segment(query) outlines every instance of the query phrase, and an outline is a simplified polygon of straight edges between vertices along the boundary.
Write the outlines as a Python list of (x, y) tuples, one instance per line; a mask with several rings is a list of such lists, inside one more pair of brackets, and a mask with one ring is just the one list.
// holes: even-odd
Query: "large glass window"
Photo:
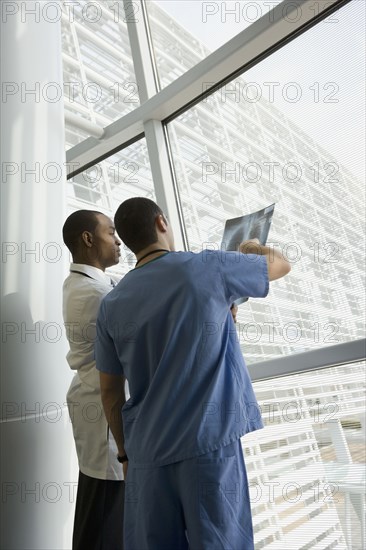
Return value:
[[(361, 182), (364, 175), (364, 78), (362, 25), (365, 2), (353, 1), (167, 125), (174, 167), (190, 249), (197, 251), (208, 245), (219, 249), (225, 220), (277, 203), (269, 240), (280, 247), (292, 262), (292, 274), (272, 284), (267, 300), (251, 299), (239, 308), (237, 331), (248, 364), (364, 337), (364, 188)], [(365, 505), (365, 362), (254, 382), (254, 387), (266, 428), (246, 435), (242, 440), (249, 481), (256, 550), (363, 549)], [(140, 4), (131, 2), (131, 12), (125, 15), (122, 0), (90, 2), (80, 0), (73, 2), (74, 21), (70, 23), (70, 2), (64, 2), (63, 36), (68, 148), (92, 134), (92, 126), (104, 127), (139, 105), (126, 24), (139, 16)], [(280, 0), (227, 2), (148, 0), (146, 4), (161, 89), (278, 4)], [(112, 217), (120, 202), (135, 195), (156, 199), (145, 138), (69, 180), (67, 187), (69, 212), (79, 208), (97, 209)], [(135, 266), (135, 256), (124, 248), (120, 264), (110, 272), (119, 277)], [(67, 82), (75, 82), (75, 97), (68, 98)], [(99, 85), (103, 93), (96, 102), (93, 96)], [(228, 486), (231, 496), (236, 489)]]
[[(358, 23), (364, 8), (361, 2), (353, 2), (305, 33), (249, 71), (185, 113), (168, 125), (176, 175), (183, 208), (190, 249), (199, 250), (208, 244), (220, 245), (225, 220), (260, 209), (274, 202), (276, 206), (269, 240), (279, 246), (292, 263), (292, 271), (288, 276), (272, 284), (269, 298), (252, 300), (239, 307), (238, 332), (245, 356), (251, 362), (364, 337), (364, 188), (362, 183), (363, 133), (361, 119), (364, 112), (362, 52), (359, 47), (361, 39)], [(343, 50), (345, 71), (339, 67), (339, 53)]]
[[(129, 112), (139, 105), (139, 96), (134, 71), (126, 22), (133, 17), (133, 13), (125, 13), (122, 0), (115, 2), (79, 0), (63, 1), (62, 29), (63, 49), (64, 91), (66, 122), (66, 145), (68, 149), (93, 134), (88, 126), (84, 127), (81, 122), (85, 121), (102, 128)], [(76, 117), (82, 118), (78, 125)]]
[(173, 81), (262, 16), (264, 16), (280, 2), (280, 0), (271, 0), (267, 2), (243, 0), (239, 1), (224, 1), (216, 2), (197, 0), (148, 0), (146, 3), (153, 42), (156, 63), (159, 75), (160, 84), (162, 88)]
[[(101, 211), (112, 218), (121, 202), (134, 196), (141, 196), (155, 200), (155, 194), (147, 149), (146, 140), (142, 139), (108, 158), (100, 163), (91, 167), (68, 181), (68, 193), (67, 198), (69, 213), (82, 208)], [(122, 243), (120, 263), (107, 271), (120, 276), (134, 267), (135, 257)]]
[(255, 548), (311, 550), (315, 548), (364, 549), (365, 484), (365, 362), (308, 372), (255, 383), (254, 387), (265, 425), (264, 429), (246, 435), (242, 441), (249, 481), (255, 538)]

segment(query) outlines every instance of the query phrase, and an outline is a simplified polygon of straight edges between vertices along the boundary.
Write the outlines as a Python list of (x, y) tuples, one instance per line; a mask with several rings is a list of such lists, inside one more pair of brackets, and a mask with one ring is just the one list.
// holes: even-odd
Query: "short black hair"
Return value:
[(63, 239), (65, 244), (73, 255), (76, 252), (79, 244), (79, 239), (82, 233), (86, 231), (93, 233), (98, 225), (98, 220), (97, 215), (104, 215), (100, 212), (91, 210), (79, 210), (72, 213), (66, 220), (63, 227)]
[(114, 218), (114, 222), (116, 230), (122, 240), (129, 249), (136, 254), (153, 243), (157, 242), (158, 238), (156, 230), (155, 223), (157, 216), (162, 215), (166, 222), (162, 209), (153, 201), (143, 197), (134, 197), (123, 202), (117, 210)]

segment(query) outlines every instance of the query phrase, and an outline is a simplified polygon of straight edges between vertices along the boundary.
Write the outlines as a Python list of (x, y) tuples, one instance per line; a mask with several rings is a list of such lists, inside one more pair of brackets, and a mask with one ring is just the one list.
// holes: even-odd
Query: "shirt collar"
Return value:
[(96, 280), (104, 283), (111, 284), (111, 280), (109, 276), (104, 273), (101, 269), (86, 264), (72, 263), (70, 265), (70, 271), (76, 271), (84, 273), (90, 277)]

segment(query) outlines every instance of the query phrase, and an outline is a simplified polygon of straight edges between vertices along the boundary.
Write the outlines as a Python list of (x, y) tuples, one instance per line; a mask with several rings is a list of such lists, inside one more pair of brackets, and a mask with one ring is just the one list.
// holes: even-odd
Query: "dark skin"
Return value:
[(230, 310), (235, 324), (237, 322), (237, 318), (238, 306), (234, 304), (231, 305)]
[(106, 268), (110, 267), (118, 263), (120, 255), (120, 247), (121, 243), (116, 234), (114, 224), (110, 218), (102, 214), (97, 214), (98, 224), (93, 232), (85, 231), (81, 233), (77, 247), (73, 254), (73, 262), (92, 266), (100, 269), (104, 272)]

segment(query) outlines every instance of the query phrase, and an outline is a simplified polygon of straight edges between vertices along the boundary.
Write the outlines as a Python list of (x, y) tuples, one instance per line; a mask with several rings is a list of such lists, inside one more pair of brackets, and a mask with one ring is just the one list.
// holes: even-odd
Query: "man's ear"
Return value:
[(91, 232), (85, 231), (81, 235), (83, 243), (89, 248), (93, 246), (93, 236)]
[(162, 214), (159, 214), (156, 218), (156, 222), (159, 230), (162, 232), (166, 232), (167, 230), (167, 222), (165, 218)]

